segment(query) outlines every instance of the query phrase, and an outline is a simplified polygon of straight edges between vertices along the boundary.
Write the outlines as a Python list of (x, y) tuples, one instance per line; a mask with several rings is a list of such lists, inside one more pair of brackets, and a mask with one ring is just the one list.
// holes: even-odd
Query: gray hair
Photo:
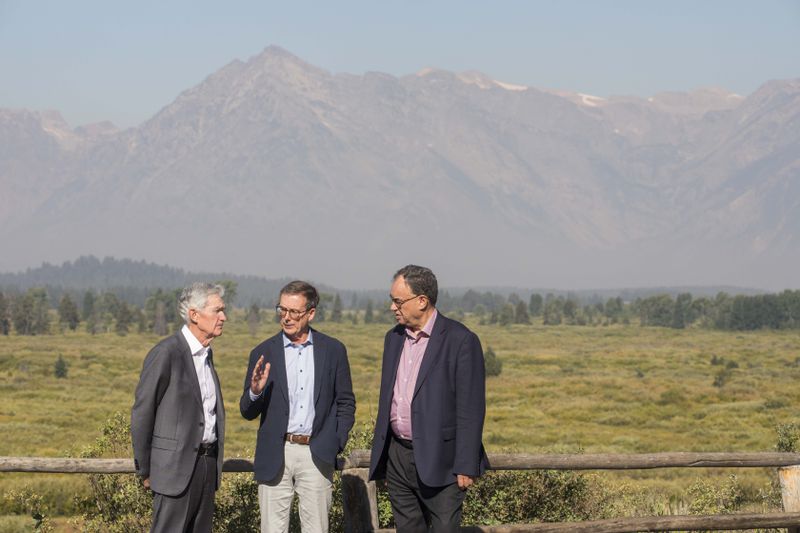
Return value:
[(178, 303), (178, 310), (179, 314), (184, 320), (186, 324), (190, 324), (189, 313), (189, 309), (203, 309), (206, 305), (210, 296), (217, 295), (221, 298), (224, 298), (225, 289), (223, 285), (201, 282), (194, 282), (189, 286), (184, 288), (180, 295)]

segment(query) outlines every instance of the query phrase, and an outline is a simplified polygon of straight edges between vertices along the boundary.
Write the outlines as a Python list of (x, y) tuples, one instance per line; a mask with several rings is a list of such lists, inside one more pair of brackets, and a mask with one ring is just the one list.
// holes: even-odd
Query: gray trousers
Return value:
[(462, 506), (466, 493), (458, 488), (457, 482), (441, 487), (431, 487), (424, 485), (418, 477), (413, 450), (404, 446), (392, 437), (389, 446), (386, 476), (388, 493), (395, 521), (397, 533), (424, 533), (430, 531), (436, 533), (454, 533), (458, 531), (461, 520)]
[(170, 496), (154, 493), (153, 510), (153, 517), (151, 533), (211, 533), (214, 508), (215, 489), (217, 477), (217, 458), (205, 455), (199, 456), (195, 464), (194, 472), (188, 486), (184, 492), (177, 496)]

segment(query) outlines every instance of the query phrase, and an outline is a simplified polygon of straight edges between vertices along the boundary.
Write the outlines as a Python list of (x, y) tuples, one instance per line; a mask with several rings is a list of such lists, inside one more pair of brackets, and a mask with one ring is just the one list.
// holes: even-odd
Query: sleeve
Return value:
[(355, 422), (355, 413), (356, 405), (355, 398), (352, 387), (352, 382), (347, 352), (345, 346), (341, 345), (340, 357), (338, 359), (334, 387), (334, 401), (336, 405), (337, 429), (337, 435), (339, 443), (339, 452), (345, 449), (349, 434)]
[(476, 477), (480, 475), (480, 466), (482, 445), (481, 441), (486, 408), (485, 403), (485, 371), (483, 354), (479, 339), (474, 333), (468, 332), (458, 349), (457, 356), (456, 409), (456, 448), (454, 466), (454, 473)]
[(162, 345), (157, 345), (147, 355), (144, 362), (139, 382), (136, 389), (134, 402), (131, 413), (131, 435), (136, 473), (143, 478), (148, 478), (150, 474), (150, 466), (151, 444), (155, 423), (157, 411), (170, 382), (171, 360), (168, 348)]

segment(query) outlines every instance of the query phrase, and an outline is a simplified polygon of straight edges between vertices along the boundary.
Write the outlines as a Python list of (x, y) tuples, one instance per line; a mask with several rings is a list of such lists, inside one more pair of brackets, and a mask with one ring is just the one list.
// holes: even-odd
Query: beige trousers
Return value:
[(298, 504), (302, 533), (328, 533), (328, 515), (332, 498), (332, 483), (334, 466), (314, 459), (309, 446), (286, 442), (284, 448), (284, 467), (274, 480), (265, 484), (259, 484), (258, 491), (262, 533), (288, 533), (291, 505), (294, 493), (297, 493), (299, 500)]

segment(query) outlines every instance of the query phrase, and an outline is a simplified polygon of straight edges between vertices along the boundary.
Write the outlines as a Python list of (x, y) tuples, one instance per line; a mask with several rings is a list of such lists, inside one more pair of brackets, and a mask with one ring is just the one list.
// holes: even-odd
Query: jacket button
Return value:
[(204, 422), (199, 422), (199, 426), (202, 426), (200, 427), (204, 426)]

